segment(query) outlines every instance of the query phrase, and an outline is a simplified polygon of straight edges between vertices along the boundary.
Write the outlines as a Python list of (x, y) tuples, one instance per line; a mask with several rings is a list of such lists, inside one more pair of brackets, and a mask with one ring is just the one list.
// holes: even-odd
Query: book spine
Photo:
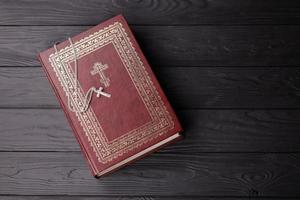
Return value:
[(57, 98), (60, 105), (63, 110), (66, 117), (70, 125), (74, 135), (85, 157), (92, 172), (92, 175), (96, 177), (97, 172), (96, 168), (93, 163), (88, 154), (84, 144), (83, 144), (73, 123), (71, 119), (67, 110), (65, 109), (67, 109), (62, 101), (62, 100), (58, 92), (56, 87), (51, 78), (46, 67), (45, 66), (43, 61), (40, 55), (38, 55), (38, 58), (46, 75), (48, 80), (50, 83)]

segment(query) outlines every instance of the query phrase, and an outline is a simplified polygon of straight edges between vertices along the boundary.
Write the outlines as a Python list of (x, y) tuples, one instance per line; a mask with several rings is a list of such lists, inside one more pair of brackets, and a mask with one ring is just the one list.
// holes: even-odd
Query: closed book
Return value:
[(39, 58), (50, 82), (80, 146), (88, 162), (94, 176), (99, 177), (115, 170), (164, 146), (181, 138), (181, 126), (175, 114), (150, 67), (123, 16), (119, 15), (71, 38), (52, 47), (40, 53)]

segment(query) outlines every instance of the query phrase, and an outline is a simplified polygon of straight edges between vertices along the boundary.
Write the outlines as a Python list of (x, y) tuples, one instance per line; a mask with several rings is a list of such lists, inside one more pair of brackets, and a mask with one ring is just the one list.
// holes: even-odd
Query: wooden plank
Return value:
[[(163, 149), (162, 152), (174, 152), (190, 154), (197, 152), (300, 152), (300, 139), (299, 135), (300, 129), (300, 110), (182, 110), (177, 112), (184, 128), (185, 139), (175, 144)], [(54, 109), (50, 110), (44, 109), (1, 109), (0, 116), (0, 151), (80, 151), (79, 147), (68, 124), (62, 111)]]
[[(300, 86), (299, 82), (300, 78), (300, 68), (288, 68), (284, 67), (272, 68), (263, 68), (207, 67), (203, 68), (189, 67), (155, 67), (154, 71), (158, 79), (174, 107), (182, 109), (209, 108), (234, 108), (232, 109), (241, 108), (299, 108), (300, 95), (298, 95)], [(51, 87), (47, 80), (43, 71), (40, 67), (7, 67), (5, 68), (0, 68), (0, 91), (1, 95), (0, 102), (0, 107), (17, 107), (21, 108), (44, 107), (58, 108), (59, 106)]]
[(222, 154), (218, 153), (208, 154), (203, 154), (195, 152), (186, 154), (178, 153), (165, 153), (155, 154), (117, 172), (111, 175), (98, 180), (92, 177), (88, 168), (80, 152), (33, 152), (29, 153), (11, 152), (11, 153), (0, 153), (0, 185), (0, 194), (28, 195), (96, 195), (113, 196), (120, 195), (124, 196), (131, 195), (133, 190), (135, 196), (145, 195), (184, 196), (225, 196), (238, 197), (242, 196), (247, 197), (272, 197), (276, 196), (285, 197), (299, 197), (300, 194), (298, 186), (300, 181), (300, 169), (299, 171), (300, 158), (300, 154)]
[[(0, 195), (0, 198), (2, 198), (6, 200), (54, 200), (52, 199), (59, 200), (100, 200), (98, 199), (105, 200), (113, 200), (117, 199), (118, 200), (238, 200), (236, 199), (245, 200), (249, 200), (250, 197), (227, 197), (217, 196), (213, 197), (193, 196), (152, 196), (148, 195), (142, 196), (104, 196), (98, 195), (94, 196), (74, 195), (20, 195)], [(296, 197), (293, 198), (289, 197), (258, 197), (260, 198), (255, 197), (255, 200), (296, 200), (300, 199)]]
[(228, 0), (224, 1), (220, 0), (201, 1), (197, 0), (181, 1), (176, 0), (160, 1), (157, 0), (153, 1), (120, 1), (104, 0), (100, 1), (92, 0), (75, 0), (71, 1), (63, 0), (52, 0), (51, 2), (44, 0), (20, 0), (16, 4), (14, 0), (7, 0), (1, 3), (0, 10), (0, 25), (75, 25), (96, 24), (119, 13), (123, 13), (130, 23), (139, 24), (162, 24), (184, 25), (207, 24), (299, 24), (300, 14), (300, 10), (297, 0), (282, 1), (278, 0), (245, 0), (241, 1), (235, 0)]
[[(193, 26), (189, 27), (185, 26), (132, 26), (136, 36), (145, 54), (153, 66), (299, 66), (300, 62), (299, 56), (300, 52), (300, 40), (299, 36), (300, 30), (300, 26)], [(37, 53), (50, 47), (57, 41), (61, 41), (88, 28), (87, 26), (38, 26), (14, 27), (8, 26), (6, 27), (1, 27), (0, 38), (0, 66), (38, 66), (39, 64), (36, 58)]]

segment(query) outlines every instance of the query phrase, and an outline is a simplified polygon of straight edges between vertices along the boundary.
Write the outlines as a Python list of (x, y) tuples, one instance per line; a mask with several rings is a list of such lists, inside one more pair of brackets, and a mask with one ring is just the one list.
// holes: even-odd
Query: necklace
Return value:
[[(77, 108), (77, 110), (74, 105), (71, 105), (70, 95), (72, 95), (71, 92), (68, 92), (67, 96), (68, 100), (67, 101), (69, 110), (73, 112), (83, 112), (87, 111), (90, 105), (93, 95), (93, 93), (96, 93), (96, 97), (99, 98), (101, 95), (110, 98), (111, 96), (112, 95), (103, 91), (104, 88), (102, 87), (97, 88), (93, 86), (94, 87), (89, 88), (89, 89), (85, 95), (84, 98), (83, 106), (81, 108)], [(69, 41), (71, 45), (74, 55), (74, 60), (75, 68), (74, 66), (75, 76), (75, 80), (74, 78), (75, 85), (75, 89), (74, 93), (75, 97), (75, 102), (77, 102), (78, 88), (78, 67), (77, 56), (76, 51), (71, 38), (68, 38)], [(54, 44), (54, 47), (55, 51), (58, 55), (59, 61), (62, 66), (63, 66), (62, 60), (61, 60), (59, 52), (57, 48), (57, 44)]]

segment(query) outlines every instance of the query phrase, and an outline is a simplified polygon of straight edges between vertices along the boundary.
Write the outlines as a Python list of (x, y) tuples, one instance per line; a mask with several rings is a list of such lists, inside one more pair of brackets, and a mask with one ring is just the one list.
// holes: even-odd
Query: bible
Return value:
[(43, 68), (79, 144), (87, 160), (93, 175), (98, 178), (122, 167), (170, 143), (180, 139), (182, 128), (173, 110), (141, 50), (123, 15), (118, 15), (77, 35), (42, 52), (38, 56)]

